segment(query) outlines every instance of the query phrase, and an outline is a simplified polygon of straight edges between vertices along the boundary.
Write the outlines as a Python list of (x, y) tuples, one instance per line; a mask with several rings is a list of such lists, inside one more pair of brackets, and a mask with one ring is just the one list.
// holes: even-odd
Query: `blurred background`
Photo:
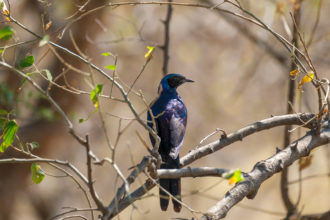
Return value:
[[(180, 73), (196, 82), (182, 86), (177, 90), (188, 108), (188, 122), (185, 141), (180, 153), (181, 157), (196, 147), (203, 138), (219, 128), (231, 133), (249, 124), (269, 117), (286, 113), (288, 84), (291, 58), (283, 46), (264, 30), (252, 24), (227, 14), (221, 14), (215, 10), (193, 7), (174, 6), (170, 24), (169, 73)], [(101, 53), (110, 52), (117, 57), (116, 72), (122, 85), (132, 85), (146, 61), (147, 46), (156, 46), (152, 59), (134, 85), (134, 91), (141, 91), (150, 103), (156, 96), (158, 84), (162, 76), (163, 52), (159, 47), (164, 43), (164, 26), (162, 22), (166, 16), (167, 6), (149, 5), (106, 7), (88, 15), (70, 25), (61, 39), (57, 38), (67, 23), (72, 21), (82, 12), (71, 18), (86, 1), (74, 1), (60, 0), (52, 1), (22, 0), (10, 0), (10, 14), (31, 30), (41, 35), (48, 34), (51, 40), (75, 52), (73, 39), (83, 54), (100, 68), (115, 63), (114, 56), (104, 57)], [(85, 150), (70, 134), (63, 120), (42, 96), (30, 85), (26, 83), (21, 88), (22, 78), (2, 67), (0, 71), (0, 107), (9, 111), (15, 109), (16, 120), (20, 127), (18, 135), (23, 143), (35, 141), (41, 146), (32, 152), (38, 156), (69, 161), (86, 174), (86, 161)], [(31, 179), (30, 166), (26, 164), (0, 164), (0, 220), (33, 219), (47, 219), (72, 207), (83, 208), (89, 206), (83, 194), (71, 178), (55, 177), (62, 174), (49, 165), (40, 164), (47, 175), (40, 184), (34, 184)], [(194, 162), (191, 167), (207, 166), (230, 169), (238, 168), (248, 173), (256, 162), (271, 157), (283, 144), (283, 126), (252, 135), (213, 154)], [(304, 0), (301, 6), (301, 32), (306, 42), (313, 36), (309, 49), (311, 58), (320, 78), (329, 77), (330, 41), (330, 28), (327, 14), (330, 9), (330, 1)], [(89, 134), (92, 149), (99, 158), (111, 157), (98, 113), (92, 113), (95, 109), (88, 94), (72, 94), (52, 85), (50, 93), (74, 123), (76, 132), (82, 136)], [(302, 176), (320, 175), (302, 182), (301, 200), (298, 207), (302, 214), (321, 213), (330, 210), (329, 146), (322, 146), (313, 151), (312, 165), (302, 171)], [(47, 46), (38, 47), (39, 41), (32, 41), (7, 50), (3, 58), (13, 66), (26, 55), (33, 54), (38, 69), (49, 69), (54, 78), (65, 71), (65, 82), (63, 77), (57, 82), (61, 85), (67, 83), (75, 88), (86, 91), (92, 91), (90, 78), (68, 69)], [(254, 201), (245, 199), (229, 211), (226, 219), (283, 219), (286, 214), (280, 192), (280, 175), (276, 174), (262, 185)], [(228, 182), (214, 177), (182, 178), (183, 201), (193, 209), (204, 212), (222, 198), (231, 187)], [(289, 0), (241, 1), (243, 6), (284, 37), (290, 39), (284, 26), (293, 27), (289, 13), (295, 1)], [(148, 134), (137, 122), (133, 122), (122, 135), (118, 143), (115, 160), (126, 177), (131, 171), (127, 169), (138, 163), (148, 153), (136, 135), (137, 130), (149, 144)], [(171, 203), (167, 212), (160, 212), (158, 197), (158, 189), (154, 188), (135, 204), (136, 208), (129, 207), (119, 215), (120, 219), (151, 219), (190, 218), (195, 216), (185, 208), (179, 214), (173, 212)], [(100, 111), (104, 113), (105, 124), (110, 140), (115, 143), (119, 124), (119, 117), (131, 119), (133, 115), (126, 104), (108, 99), (100, 99)], [(122, 183), (111, 166), (105, 163), (102, 167), (94, 166), (95, 187), (105, 205), (111, 201), (116, 190)], [(297, 91), (297, 103), (293, 103), (297, 112), (317, 112), (317, 94), (311, 85), (305, 84), (302, 93)], [(14, 30), (14, 37), (6, 42), (1, 41), (2, 46), (36, 39), (13, 23), (8, 23)], [(56, 51), (66, 62), (82, 71), (90, 72), (89, 66), (61, 51)], [(112, 83), (93, 70), (94, 84), (104, 84), (103, 94), (109, 95)], [(141, 98), (131, 93), (130, 98), (138, 112), (143, 112), (146, 108)], [(289, 181), (298, 180), (298, 164), (293, 164), (289, 170)], [(290, 197), (296, 202), (299, 192), (298, 184), (289, 184)], [(89, 1), (84, 10), (90, 10), (112, 1)], [(142, 173), (129, 190), (133, 191), (146, 180)], [(19, 157), (18, 153), (8, 149), (0, 158)], [(33, 79), (46, 89), (49, 82), (36, 75)], [(306, 130), (296, 130), (293, 134), (294, 138), (302, 136)], [(227, 4), (223, 4), (219, 7), (237, 12), (233, 7)], [(206, 143), (219, 139), (220, 134), (215, 134)], [(121, 98), (119, 91), (113, 89), (113, 96)], [(121, 129), (131, 121), (121, 120)], [(1, 26), (8, 25), (3, 17)], [(314, 33), (313, 28), (318, 18), (318, 23)], [(81, 213), (90, 219), (90, 213)], [(214, 6), (223, 1), (213, 1)], [(81, 118), (86, 119), (83, 123), (78, 123)], [(113, 71), (105, 70), (111, 75)], [(199, 1), (188, 1), (195, 4)]]

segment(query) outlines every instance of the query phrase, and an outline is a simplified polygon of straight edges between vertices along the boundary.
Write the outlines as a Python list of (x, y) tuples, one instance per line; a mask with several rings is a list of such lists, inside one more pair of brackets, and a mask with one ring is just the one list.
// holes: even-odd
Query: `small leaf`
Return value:
[(32, 181), (37, 184), (38, 184), (44, 179), (45, 175), (44, 171), (42, 170), (40, 166), (35, 163), (32, 163), (30, 168), (32, 173)]
[(43, 70), (45, 71), (47, 78), (49, 81), (52, 81), (53, 79), (51, 72), (47, 69)]
[(100, 55), (104, 56), (109, 56), (113, 55), (109, 52), (105, 52)]
[(0, 54), (4, 53), (3, 52), (3, 49), (0, 49)]
[(97, 84), (95, 88), (96, 93), (99, 95), (101, 94), (103, 88), (103, 84)]
[(298, 75), (298, 70), (296, 69), (294, 70), (292, 70), (289, 74), (289, 75), (294, 77)]
[(154, 46), (147, 46), (148, 51), (145, 55), (145, 58), (151, 58), (152, 56), (152, 54), (155, 48)]
[(103, 84), (100, 84), (96, 85), (94, 89), (91, 91), (90, 98), (93, 103), (96, 109), (97, 108), (98, 110), (99, 104), (98, 97), (101, 93), (103, 88)]
[(298, 89), (300, 90), (302, 89), (302, 85), (308, 82), (312, 81), (312, 80), (314, 77), (314, 72), (312, 71), (308, 71), (308, 74), (303, 77), (301, 81), (300, 81), (298, 85)]
[(49, 35), (45, 35), (40, 41), (39, 43), (39, 47), (41, 47), (48, 43), (49, 41)]
[(40, 148), (39, 144), (36, 142), (32, 142), (27, 144), (30, 146), (31, 150), (33, 150), (37, 148)]
[(79, 123), (83, 123), (85, 121), (82, 117), (80, 120), (79, 118)]
[(111, 70), (116, 70), (116, 65), (108, 65), (104, 67), (108, 69)]
[(0, 39), (2, 39), (6, 41), (11, 38), (13, 33), (14, 33), (12, 27), (8, 26), (6, 26), (1, 29), (0, 30)]
[(46, 30), (48, 30), (50, 27), (52, 23), (52, 21), (50, 21), (46, 24), (45, 29)]
[(227, 174), (225, 174), (224, 178), (229, 180), (229, 183), (230, 185), (236, 183), (243, 181), (244, 179), (242, 175), (242, 173), (240, 169), (238, 169), (234, 171)]
[(34, 57), (32, 56), (27, 56), (22, 60), (20, 61), (19, 65), (21, 68), (25, 68), (31, 66), (34, 62)]
[(6, 125), (2, 135), (3, 140), (0, 146), (0, 152), (4, 152), (13, 142), (15, 137), (15, 135), (18, 129), (18, 125), (17, 124), (14, 120), (10, 120)]

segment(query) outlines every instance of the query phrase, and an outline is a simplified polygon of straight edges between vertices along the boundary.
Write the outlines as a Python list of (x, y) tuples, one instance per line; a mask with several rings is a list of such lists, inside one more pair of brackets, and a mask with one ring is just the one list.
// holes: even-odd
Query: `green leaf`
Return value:
[(25, 68), (31, 66), (34, 62), (34, 57), (32, 56), (27, 56), (22, 60), (20, 61), (19, 65), (21, 68)]
[(113, 55), (109, 52), (105, 52), (100, 55), (104, 56), (109, 56)]
[(43, 70), (45, 71), (47, 78), (49, 81), (52, 81), (53, 79), (51, 72), (47, 69)]
[(116, 65), (108, 65), (103, 68), (106, 68), (110, 70), (116, 70)]
[(48, 43), (49, 41), (49, 35), (45, 35), (40, 41), (39, 43), (39, 47), (41, 47)]
[(96, 109), (97, 107), (97, 110), (99, 106), (98, 97), (101, 93), (103, 88), (103, 84), (100, 84), (96, 85), (94, 89), (91, 91), (90, 98), (93, 103)]
[(96, 93), (99, 95), (101, 94), (103, 88), (103, 84), (97, 84), (95, 88)]
[(32, 173), (32, 181), (37, 184), (38, 184), (44, 179), (45, 175), (44, 171), (42, 170), (40, 166), (35, 163), (32, 163), (30, 168)]
[(37, 148), (40, 148), (39, 144), (36, 142), (32, 142), (27, 144), (30, 146), (31, 150), (33, 150)]
[(0, 54), (4, 53), (3, 52), (3, 49), (0, 49)]
[(83, 123), (85, 121), (82, 117), (80, 120), (79, 118), (79, 123)]
[(4, 152), (13, 142), (15, 137), (15, 135), (18, 129), (18, 125), (17, 124), (13, 119), (6, 124), (3, 134), (1, 135), (3, 139), (3, 140), (0, 146), (0, 152)]
[(229, 180), (229, 184), (237, 183), (243, 181), (244, 179), (242, 175), (242, 173), (240, 169), (238, 169), (225, 175), (224, 178)]
[(6, 41), (11, 38), (13, 33), (14, 33), (12, 27), (8, 26), (6, 26), (1, 29), (0, 30), (0, 39), (2, 39)]
[(155, 48), (154, 46), (147, 46), (148, 51), (145, 55), (145, 58), (149, 58), (150, 56), (150, 59)]

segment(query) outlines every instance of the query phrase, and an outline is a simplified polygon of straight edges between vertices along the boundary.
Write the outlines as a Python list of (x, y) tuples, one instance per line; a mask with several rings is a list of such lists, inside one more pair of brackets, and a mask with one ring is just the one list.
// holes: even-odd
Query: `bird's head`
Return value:
[(176, 88), (186, 82), (193, 82), (195, 81), (186, 78), (182, 75), (181, 74), (177, 74), (171, 73), (173, 74), (167, 74), (161, 81), (158, 90), (159, 95), (162, 91), (167, 92), (176, 92)]

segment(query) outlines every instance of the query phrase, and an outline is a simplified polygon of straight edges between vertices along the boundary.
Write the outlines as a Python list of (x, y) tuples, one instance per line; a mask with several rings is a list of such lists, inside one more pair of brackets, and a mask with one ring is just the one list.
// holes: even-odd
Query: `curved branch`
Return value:
[[(316, 116), (313, 114), (298, 113), (300, 114), (291, 114), (278, 116), (274, 116), (270, 118), (259, 121), (245, 127), (235, 132), (230, 134), (225, 138), (221, 138), (221, 139), (206, 145), (190, 151), (189, 153), (182, 158), (180, 162), (182, 166), (186, 166), (190, 164), (198, 159), (210, 154), (223, 148), (224, 147), (229, 145), (237, 141), (242, 141), (244, 137), (248, 136), (254, 133), (264, 130), (279, 126), (288, 125), (302, 125), (305, 127), (312, 128), (315, 126), (316, 120), (311, 120)], [(307, 124), (304, 123), (310, 120), (312, 121)]]
[[(198, 148), (192, 151), (182, 158), (180, 162), (182, 166), (186, 166), (191, 163), (200, 158), (201, 158), (237, 141), (242, 139), (247, 136), (257, 132), (275, 127), (289, 124), (298, 125), (311, 128), (316, 124), (315, 115), (313, 114), (305, 114), (301, 113), (299, 114), (292, 114), (279, 116), (275, 116), (252, 124), (233, 133), (228, 135), (224, 140), (224, 138), (204, 146)], [(139, 199), (154, 187), (156, 185), (148, 179), (145, 183), (133, 192), (122, 199), (118, 203), (118, 207), (111, 213), (107, 213), (107, 215), (103, 216), (102, 219), (109, 219), (117, 215), (135, 201)], [(107, 209), (109, 210), (109, 206)]]
[(326, 144), (330, 142), (330, 127), (327, 121), (326, 124), (321, 131), (320, 135), (315, 134), (315, 132), (311, 131), (301, 138), (289, 145), (285, 148), (266, 160), (263, 160), (259, 162), (254, 166), (253, 170), (245, 175), (245, 181), (239, 183), (235, 185), (232, 189), (228, 191), (222, 199), (215, 205), (208, 210), (206, 215), (203, 216), (199, 219), (203, 220), (216, 219), (224, 218), (230, 209), (243, 199), (245, 196), (249, 199), (253, 199), (255, 197), (260, 186), (264, 181), (302, 157), (309, 155), (310, 151), (315, 148), (322, 145)]

